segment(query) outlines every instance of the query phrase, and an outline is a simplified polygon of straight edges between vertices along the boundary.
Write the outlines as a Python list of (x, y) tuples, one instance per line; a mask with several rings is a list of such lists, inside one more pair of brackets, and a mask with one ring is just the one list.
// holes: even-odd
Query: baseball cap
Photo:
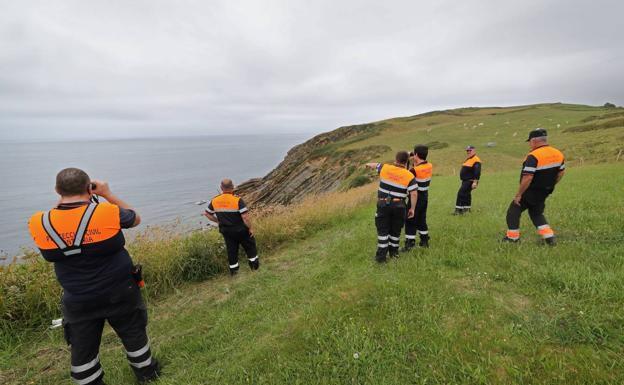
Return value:
[(475, 149), (475, 147), (471, 145), (468, 145), (465, 150), (466, 150), (466, 151)]
[(527, 140), (526, 139), (527, 142), (531, 140), (530, 139), (538, 137), (543, 137), (547, 136), (547, 131), (543, 128), (536, 128), (529, 133), (529, 136)]

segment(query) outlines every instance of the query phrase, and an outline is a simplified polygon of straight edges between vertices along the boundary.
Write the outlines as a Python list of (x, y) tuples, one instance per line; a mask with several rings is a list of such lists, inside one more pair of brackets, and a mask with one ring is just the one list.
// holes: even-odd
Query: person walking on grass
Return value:
[(406, 166), (410, 155), (405, 151), (400, 151), (396, 154), (394, 164), (369, 163), (365, 166), (376, 170), (380, 177), (377, 206), (375, 220), (378, 241), (375, 259), (381, 263), (386, 262), (388, 253), (393, 257), (398, 257), (400, 234), (405, 222), (406, 212), (406, 198), (410, 195), (410, 206), (407, 212), (407, 218), (413, 218), (418, 198), (417, 185), (414, 175), (407, 170)]
[(461, 185), (459, 190), (458, 190), (454, 215), (460, 215), (471, 211), (472, 199), (472, 190), (477, 189), (481, 173), (481, 160), (476, 154), (476, 150), (474, 146), (470, 145), (466, 147), (467, 157), (461, 168), (460, 173)]
[[(157, 379), (160, 373), (159, 362), (152, 356), (146, 331), (147, 311), (139, 288), (143, 282), (126, 249), (122, 229), (134, 227), (140, 223), (140, 217), (129, 205), (113, 194), (106, 182), (91, 180), (85, 172), (76, 168), (66, 168), (56, 175), (56, 192), (61, 196), (58, 205), (50, 211), (34, 213), (29, 222), (29, 229), (34, 242), (46, 260), (54, 263), (56, 277), (63, 289), (62, 308), (65, 339), (71, 347), (71, 364), (70, 375), (75, 383), (83, 385), (103, 385), (104, 372), (99, 359), (99, 349), (105, 320), (109, 323), (124, 345), (128, 361), (138, 381), (142, 383)], [(108, 202), (98, 203), (93, 194), (101, 196)]]
[(419, 247), (429, 247), (429, 234), (426, 219), (428, 200), (428, 192), (432, 174), (432, 164), (427, 161), (428, 151), (428, 147), (420, 144), (415, 146), (412, 154), (413, 160), (413, 167), (409, 170), (414, 176), (417, 183), (418, 198), (413, 217), (405, 220), (405, 245), (403, 251), (409, 251), (415, 246), (416, 234), (417, 232), (420, 238), (419, 243)]
[(230, 274), (233, 276), (237, 274), (239, 269), (238, 252), (241, 244), (246, 253), (249, 265), (252, 270), (258, 270), (259, 266), (259, 260), (257, 248), (247, 207), (242, 199), (234, 194), (234, 185), (231, 179), (224, 179), (220, 185), (222, 193), (211, 200), (204, 214), (210, 220), (218, 223), (220, 231), (224, 238), (227, 251)]
[(524, 161), (521, 172), (519, 189), (507, 211), (506, 220), (508, 228), (503, 242), (518, 242), (520, 238), (520, 218), (523, 211), (528, 209), (529, 215), (539, 234), (545, 243), (551, 246), (555, 244), (555, 236), (543, 213), (545, 208), (545, 200), (554, 190), (556, 184), (560, 182), (565, 172), (564, 155), (558, 150), (548, 144), (546, 130), (541, 127), (531, 131), (527, 140), (531, 149)]

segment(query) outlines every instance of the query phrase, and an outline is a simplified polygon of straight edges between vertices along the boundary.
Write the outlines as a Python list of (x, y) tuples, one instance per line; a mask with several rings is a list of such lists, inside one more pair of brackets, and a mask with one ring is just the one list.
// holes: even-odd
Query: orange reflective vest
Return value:
[(553, 147), (548, 145), (544, 145), (533, 150), (525, 158), (522, 169), (521, 174), (530, 174), (534, 175), (533, 179), (529, 187), (531, 189), (545, 190), (550, 191), (554, 188), (559, 172), (565, 169), (564, 153)]
[(418, 191), (428, 191), (430, 183), (432, 176), (432, 164), (426, 161), (417, 165), (412, 169), (412, 173), (415, 177), (415, 179), (418, 185)]
[(247, 228), (242, 218), (241, 214), (247, 212), (248, 210), (244, 202), (240, 197), (230, 193), (223, 193), (213, 198), (208, 205), (206, 212), (216, 215), (219, 221), (219, 228), (222, 230), (243, 230)]
[(481, 173), (481, 162), (480, 158), (476, 155), (466, 159), (462, 166), (460, 172), (460, 178), (462, 181), (473, 180), (479, 180)]
[(119, 207), (110, 203), (90, 204), (68, 209), (53, 209), (47, 212), (39, 212), (34, 214), (29, 221), (29, 227), (30, 233), (37, 247), (43, 251), (57, 251), (66, 256), (81, 254), (83, 247), (108, 240), (120, 234), (121, 230), (119, 215)]
[(378, 195), (380, 198), (384, 198), (388, 196), (399, 198), (406, 198), (409, 192), (415, 190), (418, 186), (413, 174), (405, 168), (387, 164), (381, 165), (380, 163), (377, 167), (380, 177), (380, 183), (378, 191)]

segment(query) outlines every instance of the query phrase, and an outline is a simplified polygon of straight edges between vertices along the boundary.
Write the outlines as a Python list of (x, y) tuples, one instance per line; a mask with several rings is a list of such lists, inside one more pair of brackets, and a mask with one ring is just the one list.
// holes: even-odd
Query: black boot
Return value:
[(462, 215), (464, 213), (463, 209), (457, 208), (455, 208), (455, 212), (454, 210), (453, 215)]
[(139, 373), (135, 369), (135, 374), (139, 383), (143, 384), (157, 380), (160, 376), (161, 372), (161, 367), (158, 361), (154, 358), (152, 358), (152, 365), (151, 363), (152, 370), (150, 374)]
[(375, 256), (375, 259), (379, 264), (387, 262), (387, 249), (378, 248), (377, 252)]
[(383, 264), (387, 262), (387, 260), (386, 256), (383, 256), (375, 255), (375, 259), (379, 264)]
[(424, 248), (428, 248), (429, 246), (429, 241), (430, 237), (427, 235), (421, 235), (420, 238), (419, 246)]
[(501, 239), (501, 242), (506, 243), (518, 243), (519, 241), (519, 239), (515, 239), (509, 238), (506, 236)]
[(545, 238), (544, 241), (546, 245), (551, 246), (555, 246), (556, 244), (555, 237), (551, 237), (549, 238)]
[(253, 261), (249, 261), (248, 263), (251, 270), (258, 270), (259, 268), (259, 259), (257, 258)]
[(402, 248), (401, 252), (408, 252), (413, 248), (415, 247), (415, 239), (405, 239), (405, 243), (403, 249)]

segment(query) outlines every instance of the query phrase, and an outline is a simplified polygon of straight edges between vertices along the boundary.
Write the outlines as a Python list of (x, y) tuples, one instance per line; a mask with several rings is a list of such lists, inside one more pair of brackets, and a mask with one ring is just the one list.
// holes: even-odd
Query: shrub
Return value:
[(424, 144), (431, 150), (442, 149), (447, 147), (450, 145), (446, 142), (434, 141)]
[(364, 175), (359, 175), (350, 180), (348, 187), (349, 189), (359, 187), (367, 184), (371, 182), (370, 178), (368, 176)]

